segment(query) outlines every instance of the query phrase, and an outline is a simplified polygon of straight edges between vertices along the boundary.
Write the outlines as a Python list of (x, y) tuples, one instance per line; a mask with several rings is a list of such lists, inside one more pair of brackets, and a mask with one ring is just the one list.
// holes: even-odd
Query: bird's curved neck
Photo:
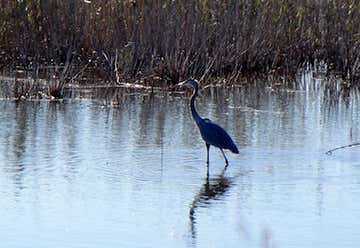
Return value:
[(195, 88), (190, 100), (190, 104), (191, 110), (192, 115), (196, 123), (199, 124), (199, 121), (200, 123), (202, 119), (201, 118), (197, 112), (195, 106), (195, 99), (198, 95), (198, 88)]

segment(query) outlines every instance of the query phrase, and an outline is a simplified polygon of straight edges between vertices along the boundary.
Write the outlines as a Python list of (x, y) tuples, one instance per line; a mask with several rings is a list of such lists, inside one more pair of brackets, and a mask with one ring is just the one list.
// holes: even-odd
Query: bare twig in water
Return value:
[(347, 145), (338, 147), (330, 150), (326, 152), (327, 155), (331, 155), (333, 152), (337, 150), (346, 148), (355, 146), (359, 146), (360, 144), (360, 142), (356, 142), (358, 143), (354, 143)]

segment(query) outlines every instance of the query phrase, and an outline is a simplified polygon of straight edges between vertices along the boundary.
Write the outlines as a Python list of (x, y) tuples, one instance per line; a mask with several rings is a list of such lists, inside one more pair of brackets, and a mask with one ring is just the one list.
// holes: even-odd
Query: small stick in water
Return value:
[(359, 146), (360, 144), (360, 142), (356, 143), (354, 143), (347, 145), (338, 147), (330, 150), (326, 152), (327, 155), (331, 155), (332, 153), (333, 152), (337, 150), (346, 148), (355, 146)]

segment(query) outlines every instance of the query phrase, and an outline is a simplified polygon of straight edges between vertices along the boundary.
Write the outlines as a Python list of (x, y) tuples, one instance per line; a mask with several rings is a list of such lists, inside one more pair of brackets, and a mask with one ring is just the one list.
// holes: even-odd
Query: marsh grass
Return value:
[[(197, 1), (143, 0), (130, 0), (126, 1), (112, 0), (107, 1), (95, 0), (90, 1), (58, 0), (47, 1), (35, 0), (10, 1), (0, 0), (0, 68), (20, 66), (26, 71), (34, 71), (41, 66), (71, 66), (79, 71), (86, 66), (82, 74), (87, 78), (100, 78), (104, 82), (120, 83), (129, 80), (146, 82), (155, 77), (160, 84), (171, 85), (184, 78), (195, 77), (204, 80), (211, 78), (221, 78), (228, 82), (235, 82), (248, 75), (265, 74), (291, 75), (307, 64), (314, 65), (321, 60), (330, 71), (335, 73), (352, 84), (356, 84), (360, 76), (360, 28), (360, 2), (347, 0), (313, 1), (308, 0), (230, 1), (201, 0)], [(71, 69), (70, 77), (76, 73)]]
[(41, 99), (48, 100), (58, 100), (64, 98), (64, 89), (66, 84), (62, 81), (54, 79), (50, 80), (38, 79), (36, 80), (28, 78), (8, 78), (0, 77), (0, 97), (3, 99), (10, 99), (15, 101), (30, 100), (37, 100)]
[(18, 80), (15, 80), (13, 88), (13, 96), (14, 100), (23, 100), (29, 98), (33, 88), (34, 88), (34, 84), (31, 83), (27, 81), (23, 82), (19, 82)]

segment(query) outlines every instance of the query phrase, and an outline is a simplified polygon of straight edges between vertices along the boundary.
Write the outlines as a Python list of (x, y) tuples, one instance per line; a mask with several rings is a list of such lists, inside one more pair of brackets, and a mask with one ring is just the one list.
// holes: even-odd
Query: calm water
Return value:
[(158, 94), (154, 96), (119, 89), (120, 108), (109, 107), (101, 98), (80, 97), (83, 93), (74, 93), (75, 97), (58, 103), (40, 101), (14, 103), (6, 100), (0, 100), (0, 238), (2, 247), (222, 247), (358, 247), (360, 240), (360, 148), (355, 147), (336, 151), (330, 156), (324, 154), (328, 149), (360, 141), (359, 124), (359, 103), (356, 96), (349, 101), (326, 101), (321, 90), (310, 87), (301, 87), (295, 91), (276, 90), (236, 88), (229, 90), (208, 88), (202, 91), (198, 103), (198, 109), (201, 114), (222, 125), (232, 136), (240, 149), (240, 155), (228, 154), (230, 165), (225, 171), (221, 151), (211, 148), (209, 177), (206, 176), (206, 149), (190, 116), (187, 97)]

